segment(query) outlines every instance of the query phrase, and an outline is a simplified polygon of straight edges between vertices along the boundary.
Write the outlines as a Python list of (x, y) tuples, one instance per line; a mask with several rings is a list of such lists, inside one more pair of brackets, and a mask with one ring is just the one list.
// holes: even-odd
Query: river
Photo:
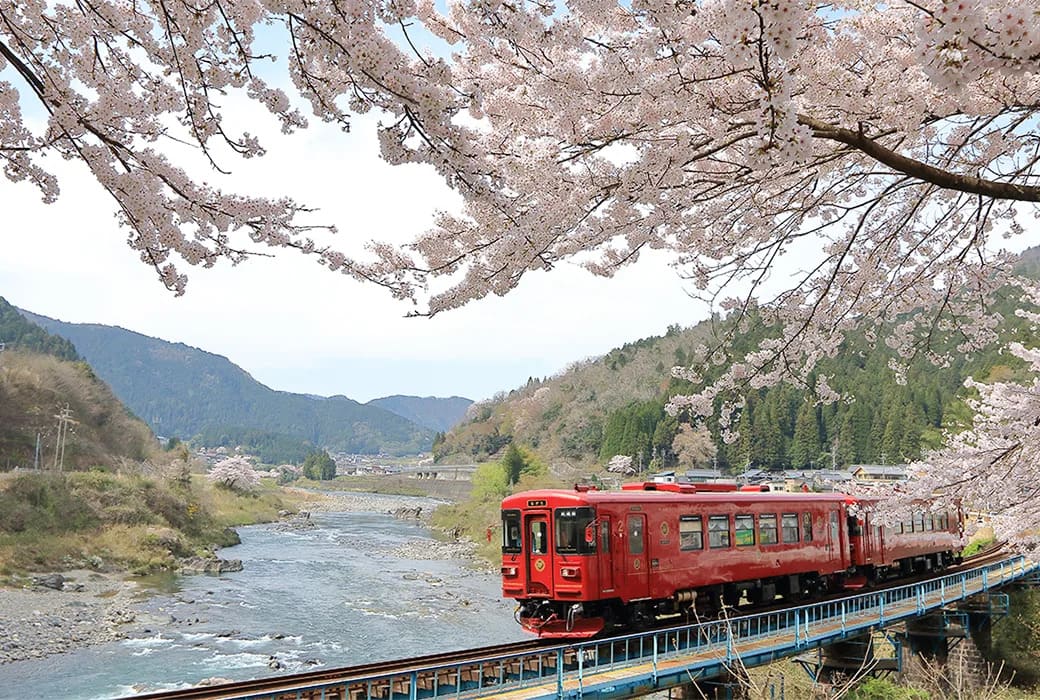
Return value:
[(238, 528), (243, 543), (220, 552), (221, 557), (241, 559), (245, 570), (225, 575), (176, 577), (169, 591), (143, 598), (138, 606), (139, 622), (128, 639), (56, 656), (0, 666), (0, 698), (48, 697), (72, 700), (110, 698), (189, 685), (208, 678), (239, 680), (515, 641), (524, 637), (512, 617), (512, 602), (501, 599), (497, 576), (474, 571), (465, 561), (412, 558), (433, 540), (429, 531), (417, 523), (398, 520), (381, 513), (314, 513), (315, 528), (290, 532), (269, 524)]

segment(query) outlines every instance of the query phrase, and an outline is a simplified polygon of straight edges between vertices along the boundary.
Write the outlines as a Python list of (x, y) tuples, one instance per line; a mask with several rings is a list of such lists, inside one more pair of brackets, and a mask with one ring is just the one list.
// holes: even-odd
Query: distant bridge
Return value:
[[(994, 591), (1037, 575), (1038, 564), (1020, 557), (997, 557), (997, 561), (914, 583), (806, 605), (601, 640), (546, 646), (534, 641), (499, 647), (289, 676), (141, 696), (152, 700), (180, 698), (255, 698), (259, 700), (416, 700), (423, 698), (475, 698), (492, 696), (528, 700), (558, 698), (630, 698), (720, 676), (736, 667), (748, 668), (822, 648), (944, 611), (955, 612), (969, 600), (976, 603), (971, 610), (992, 609), (993, 600), (1006, 607), (1006, 596)], [(980, 557), (976, 563), (994, 557)]]
[(412, 477), (420, 479), (470, 480), (479, 465), (475, 464), (445, 465), (428, 465), (402, 468), (399, 473)]

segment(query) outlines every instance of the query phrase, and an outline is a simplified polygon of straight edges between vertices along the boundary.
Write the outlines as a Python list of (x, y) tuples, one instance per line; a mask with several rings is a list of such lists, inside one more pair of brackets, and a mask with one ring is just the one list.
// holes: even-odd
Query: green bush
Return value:
[(903, 686), (885, 678), (867, 678), (856, 685), (846, 697), (850, 700), (929, 700), (930, 696), (926, 691)]
[(22, 474), (9, 481), (6, 488), (0, 492), (0, 531), (6, 532), (39, 531), (68, 531), (95, 526), (99, 521), (89, 506), (78, 498), (68, 486), (68, 476), (60, 474)]
[(966, 558), (974, 555), (991, 545), (994, 541), (994, 537), (989, 537), (975, 540), (969, 543), (962, 551), (962, 557)]

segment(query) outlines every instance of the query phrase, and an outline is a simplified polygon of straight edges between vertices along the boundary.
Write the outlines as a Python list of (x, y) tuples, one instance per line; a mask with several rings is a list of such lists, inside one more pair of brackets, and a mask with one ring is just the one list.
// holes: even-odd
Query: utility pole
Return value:
[(58, 420), (58, 432), (55, 450), (54, 469), (58, 471), (63, 471), (64, 456), (69, 424), (78, 422), (71, 418), (71, 412), (68, 402), (58, 415), (53, 416)]
[(36, 445), (34, 457), (34, 470), (39, 472), (40, 468), (40, 459), (41, 435), (38, 431), (36, 438)]

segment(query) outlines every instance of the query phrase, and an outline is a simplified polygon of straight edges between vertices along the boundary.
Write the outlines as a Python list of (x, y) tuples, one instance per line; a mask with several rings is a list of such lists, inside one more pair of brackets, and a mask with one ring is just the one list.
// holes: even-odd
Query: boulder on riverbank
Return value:
[(318, 526), (311, 520), (311, 513), (308, 511), (300, 511), (299, 513), (293, 514), (287, 514), (282, 521), (275, 525), (275, 529), (281, 531), (297, 531), (313, 529)]
[(241, 560), (236, 559), (228, 560), (222, 559), (218, 557), (205, 557), (195, 556), (182, 561), (180, 571), (185, 574), (194, 574), (198, 573), (211, 574), (222, 574), (228, 572), (235, 572), (244, 570)]
[(422, 515), (422, 506), (407, 507), (403, 506), (388, 511), (386, 511), (394, 517), (399, 519), (416, 520), (420, 519)]
[(33, 585), (37, 587), (41, 587), (59, 591), (63, 590), (66, 581), (65, 577), (57, 573), (33, 577)]

